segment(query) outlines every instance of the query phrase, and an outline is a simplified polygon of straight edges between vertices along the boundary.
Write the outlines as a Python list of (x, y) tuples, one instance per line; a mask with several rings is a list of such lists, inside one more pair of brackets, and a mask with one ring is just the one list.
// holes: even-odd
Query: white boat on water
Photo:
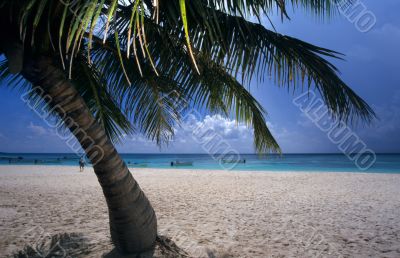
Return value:
[(245, 164), (246, 162), (246, 160), (244, 159), (242, 160), (222, 160), (222, 163), (231, 163), (236, 164), (240, 163)]
[(128, 163), (128, 167), (138, 167), (143, 168), (148, 167), (148, 164), (144, 163), (138, 163), (134, 162), (136, 163)]
[(174, 161), (176, 162), (171, 162), (171, 166), (193, 166), (193, 161)]

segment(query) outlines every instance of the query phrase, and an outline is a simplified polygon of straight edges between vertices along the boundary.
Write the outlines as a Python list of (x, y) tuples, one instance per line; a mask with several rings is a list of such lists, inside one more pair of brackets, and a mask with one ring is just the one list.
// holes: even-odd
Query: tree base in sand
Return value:
[(88, 239), (81, 234), (71, 233), (72, 234), (65, 233), (51, 236), (52, 237), (37, 243), (34, 246), (30, 245), (8, 257), (12, 258), (42, 258), (46, 257), (59, 258), (70, 258), (93, 257), (116, 258), (186, 258), (191, 256), (179, 247), (170, 239), (164, 236), (157, 236), (156, 245), (154, 250), (146, 253), (133, 255), (121, 255), (114, 249), (110, 252), (105, 251), (103, 246), (99, 248), (95, 244), (89, 243)]

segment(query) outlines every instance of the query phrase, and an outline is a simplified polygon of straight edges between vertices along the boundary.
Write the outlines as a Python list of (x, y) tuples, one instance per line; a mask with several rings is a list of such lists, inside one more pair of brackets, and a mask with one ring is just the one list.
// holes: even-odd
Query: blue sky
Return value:
[[(340, 14), (327, 21), (322, 22), (300, 10), (290, 14), (291, 20), (285, 20), (282, 24), (279, 18), (272, 18), (277, 31), (346, 54), (345, 61), (331, 60), (340, 69), (342, 78), (373, 107), (379, 118), (370, 126), (360, 125), (351, 129), (375, 152), (400, 152), (400, 50), (400, 17), (397, 12), (400, 8), (400, 0), (385, 0), (381, 1), (363, 0), (364, 5), (375, 15), (377, 22), (371, 30), (365, 33), (358, 31), (355, 25)], [(331, 143), (324, 132), (320, 131), (291, 101), (301, 92), (290, 93), (285, 89), (279, 88), (271, 81), (266, 80), (262, 86), (252, 82), (251, 91), (268, 112), (267, 122), (285, 153), (301, 153), (338, 152), (337, 146)], [(0, 87), (0, 152), (71, 152), (68, 146), (33, 112), (20, 100), (20, 92), (11, 91), (5, 87)], [(237, 125), (234, 121), (217, 116), (204, 114), (196, 123), (216, 131), (232, 148), (243, 153), (250, 153), (254, 152), (251, 130), (242, 125)], [(168, 146), (161, 149), (164, 153), (197, 153), (205, 151), (191, 133), (176, 127), (176, 137)], [(139, 135), (126, 138), (124, 145), (117, 146), (121, 152), (140, 153), (151, 153), (160, 151), (156, 145)], [(269, 28), (269, 22), (263, 21), (265, 26)]]

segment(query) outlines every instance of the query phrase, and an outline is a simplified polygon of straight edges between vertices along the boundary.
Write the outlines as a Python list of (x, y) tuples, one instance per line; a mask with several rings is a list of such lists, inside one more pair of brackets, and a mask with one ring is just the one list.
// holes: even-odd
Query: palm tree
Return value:
[(267, 76), (274, 77), (278, 86), (295, 87), (306, 84), (305, 90), (315, 89), (320, 93), (332, 115), (344, 121), (356, 119), (369, 122), (374, 116), (372, 109), (338, 77), (336, 68), (324, 58), (341, 58), (340, 54), (276, 32), (250, 20), (270, 16), (276, 9), (285, 19), (287, 6), (305, 9), (320, 17), (325, 17), (335, 13), (335, 0), (293, 0), (289, 1), (273, 0), (167, 0), (125, 0), (16, 0), (0, 2), (2, 35), (0, 42), (0, 52), (5, 54), (6, 58), (0, 65), (0, 75), (5, 85), (28, 91), (31, 98), (39, 101), (38, 106), (44, 107), (60, 119), (76, 138), (93, 164), (108, 206), (111, 236), (119, 253), (140, 253), (154, 248), (157, 231), (157, 222), (154, 210), (114, 147), (114, 143), (122, 140), (123, 134), (141, 133), (161, 145), (173, 137), (173, 129), (179, 122), (184, 111), (175, 106), (168, 94), (171, 90), (189, 101), (190, 106), (234, 116), (237, 120), (253, 127), (255, 148), (259, 153), (280, 152), (279, 146), (271, 134), (265, 122), (265, 112), (246, 87), (254, 77), (261, 81)]

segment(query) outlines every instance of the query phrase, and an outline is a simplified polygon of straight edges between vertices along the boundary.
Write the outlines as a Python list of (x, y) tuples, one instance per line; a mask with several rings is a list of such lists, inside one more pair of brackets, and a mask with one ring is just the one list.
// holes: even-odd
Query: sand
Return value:
[[(154, 206), (158, 217), (159, 233), (171, 237), (176, 244), (195, 257), (207, 257), (207, 252), (213, 252), (218, 257), (269, 257), (400, 257), (400, 175), (381, 174), (266, 172), (240, 172), (180, 170), (132, 169), (133, 176), (137, 179)], [(107, 208), (94, 172), (87, 168), (84, 173), (79, 173), (78, 168), (54, 166), (0, 166), (0, 257), (5, 256), (41, 238), (60, 233), (81, 233), (91, 244), (87, 257), (98, 257), (111, 248), (108, 229)]]

